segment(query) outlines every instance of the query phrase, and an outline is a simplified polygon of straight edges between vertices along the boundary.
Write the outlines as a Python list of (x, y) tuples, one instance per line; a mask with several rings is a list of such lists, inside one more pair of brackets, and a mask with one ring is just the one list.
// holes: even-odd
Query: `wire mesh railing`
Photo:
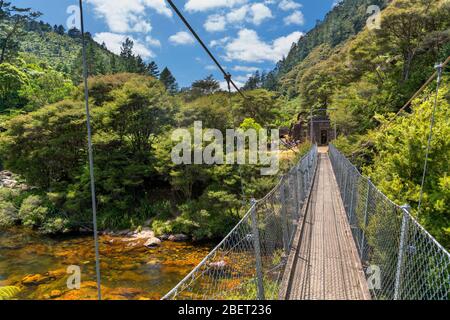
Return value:
[(330, 157), (352, 232), (355, 241), (365, 270), (370, 291), (373, 299), (390, 300), (446, 300), (450, 298), (450, 255), (414, 218), (409, 212), (408, 208), (396, 205), (377, 189), (369, 179), (361, 175), (357, 168), (331, 144), (329, 151)]
[(281, 178), (277, 186), (261, 200), (254, 201), (251, 208), (234, 228), (179, 284), (163, 297), (163, 299), (195, 300), (236, 299), (277, 299), (290, 248), (298, 225), (301, 220), (301, 213), (311, 187), (317, 165), (318, 148), (314, 146), (288, 173)]

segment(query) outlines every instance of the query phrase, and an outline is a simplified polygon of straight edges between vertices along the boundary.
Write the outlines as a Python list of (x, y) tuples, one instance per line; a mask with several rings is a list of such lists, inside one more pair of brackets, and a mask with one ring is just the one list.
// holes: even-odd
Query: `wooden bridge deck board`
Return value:
[(299, 244), (293, 248), (291, 255), (295, 255), (293, 267), (291, 271), (287, 295), (287, 299), (296, 300), (365, 300), (371, 298), (369, 293), (355, 244), (352, 237), (350, 228), (338, 189), (337, 183), (327, 153), (323, 149), (319, 155), (318, 167), (303, 228), (299, 228)]

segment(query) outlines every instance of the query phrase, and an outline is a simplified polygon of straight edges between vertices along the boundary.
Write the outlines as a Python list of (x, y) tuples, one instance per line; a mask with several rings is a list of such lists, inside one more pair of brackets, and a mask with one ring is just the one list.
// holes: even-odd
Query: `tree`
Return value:
[(81, 32), (80, 30), (76, 28), (73, 28), (68, 31), (68, 36), (75, 39), (77, 38), (81, 38)]
[[(372, 180), (388, 197), (396, 203), (409, 203), (412, 207), (412, 213), (417, 216), (417, 207), (419, 199), (426, 148), (428, 142), (430, 121), (434, 105), (434, 99), (426, 99), (419, 97), (412, 105), (413, 112), (407, 117), (397, 117), (389, 126), (385, 125), (383, 130), (376, 131), (370, 136), (374, 142), (376, 156), (374, 157), (372, 165), (365, 168), (365, 172)], [(419, 221), (441, 243), (448, 248), (450, 247), (450, 180), (448, 174), (450, 170), (450, 145), (448, 137), (450, 136), (450, 105), (449, 101), (450, 87), (448, 83), (448, 78), (444, 78), (443, 85), (439, 93), (432, 141), (429, 156), (430, 160), (424, 187), (424, 194)], [(380, 119), (384, 124), (386, 119)]]
[(165, 67), (161, 73), (160, 76), (159, 80), (163, 83), (167, 90), (172, 94), (174, 94), (178, 92), (178, 85), (175, 78), (167, 67)]
[(0, 0), (0, 64), (12, 57), (16, 55), (21, 37), (24, 35), (23, 29), (27, 23), (35, 19), (41, 15), (39, 12), (35, 12), (28, 8), (19, 8), (4, 0)]
[(281, 100), (279, 100), (275, 94), (263, 89), (259, 89), (245, 93), (247, 98), (245, 98), (238, 96), (235, 102), (233, 102), (233, 110), (236, 117), (235, 120), (239, 124), (243, 122), (247, 118), (251, 118), (261, 125), (266, 128), (276, 126), (276, 120), (279, 119), (281, 106)]
[(184, 99), (189, 102), (197, 99), (202, 96), (214, 94), (220, 90), (220, 85), (218, 81), (214, 79), (212, 75), (210, 75), (205, 78), (201, 80), (198, 80), (192, 83), (191, 87), (184, 90), (182, 90), (184, 94)]
[(27, 75), (16, 67), (8, 63), (0, 64), (0, 112), (6, 109), (11, 109), (16, 108), (26, 103), (21, 95), (21, 91), (29, 81)]
[(254, 90), (259, 88), (262, 86), (262, 82), (261, 77), (259, 71), (256, 71), (247, 81), (245, 84), (242, 89), (247, 91), (250, 90)]
[(212, 94), (220, 90), (220, 85), (218, 81), (213, 78), (213, 75), (210, 75), (205, 78), (206, 79), (198, 80), (192, 83), (192, 90), (197, 92), (201, 95), (207, 95)]
[[(443, 0), (396, 0), (384, 13), (381, 27), (377, 32), (379, 44), (385, 48), (393, 49), (401, 55), (403, 60), (403, 70), (402, 77), (404, 81), (409, 79), (412, 64), (420, 50), (425, 51), (431, 48), (424, 48), (423, 44), (430, 34), (438, 29), (444, 30), (449, 27), (450, 12), (450, 4)], [(433, 42), (429, 43), (433, 46)]]
[(125, 65), (125, 69), (124, 71), (133, 73), (136, 72), (136, 63), (135, 59), (136, 59), (133, 53), (134, 42), (129, 38), (127, 37), (123, 43), (122, 42), (120, 57), (124, 58)]
[(64, 35), (65, 34), (65, 30), (64, 26), (60, 25), (56, 28), (56, 33), (60, 35)]
[(151, 61), (147, 66), (147, 73), (151, 76), (157, 79), (158, 79), (160, 74), (159, 71), (158, 67), (155, 61)]

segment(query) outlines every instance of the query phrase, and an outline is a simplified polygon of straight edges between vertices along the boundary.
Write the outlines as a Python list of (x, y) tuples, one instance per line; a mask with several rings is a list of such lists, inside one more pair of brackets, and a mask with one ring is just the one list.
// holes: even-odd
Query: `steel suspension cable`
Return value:
[[(229, 105), (232, 114), (233, 120), (234, 123), (235, 119), (235, 115), (234, 111), (232, 107), (232, 101), (231, 82), (231, 74), (229, 77), (225, 77), (225, 79), (227, 82), (228, 91)], [(238, 170), (240, 179), (241, 195), (243, 200), (243, 204), (245, 204), (246, 200), (246, 195), (243, 180), (242, 175), (242, 171), (240, 166), (238, 166)]]
[(86, 51), (86, 45), (84, 28), (83, 5), (82, 0), (79, 0), (82, 47), (83, 66), (84, 89), (86, 116), (86, 121), (88, 140), (89, 167), (90, 175), (91, 198), (92, 204), (94, 241), (95, 245), (96, 276), (98, 300), (102, 300), (101, 287), (100, 261), (99, 254), (99, 246), (97, 226), (97, 211), (94, 170), (94, 163), (92, 143), (92, 135), (89, 102), (88, 75)]
[(212, 53), (208, 48), (200, 37), (187, 20), (183, 15), (181, 12), (173, 2), (172, 0), (166, 0), (178, 16), (186, 26), (202, 47), (213, 61), (219, 69), (223, 74), (228, 83), (231, 83), (235, 89), (242, 97), (247, 98), (233, 81), (231, 78), (231, 74), (226, 72), (225, 70), (218, 61)]
[[(437, 71), (432, 74), (432, 75), (424, 84), (420, 89), (415, 92), (415, 93), (401, 109), (391, 118), (387, 124), (392, 123), (398, 115), (399, 116), (408, 106), (412, 105), (411, 104), (425, 89), (438, 75)], [(441, 63), (442, 69), (447, 66), (450, 62), (450, 57), (449, 55), (442, 65)]]
[(428, 140), (426, 153), (423, 173), (422, 178), (420, 194), (418, 208), (418, 216), (420, 216), (422, 203), (423, 200), (424, 188), (428, 166), (429, 156), (433, 134), (433, 130), (435, 122), (435, 118), (437, 107), (438, 96), (439, 92), (440, 84), (442, 78), (442, 74), (443, 64), (436, 65), (437, 73), (437, 84), (436, 89), (434, 106), (431, 117), (430, 124), (429, 136)]

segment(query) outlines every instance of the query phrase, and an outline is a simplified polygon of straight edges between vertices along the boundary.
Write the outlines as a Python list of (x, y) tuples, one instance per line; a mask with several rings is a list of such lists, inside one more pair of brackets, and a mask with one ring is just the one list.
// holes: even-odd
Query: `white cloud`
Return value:
[(246, 66), (242, 66), (236, 65), (238, 66), (234, 66), (233, 69), (234, 71), (243, 72), (251, 73), (255, 72), (260, 69), (256, 67)]
[(228, 22), (233, 23), (238, 23), (244, 21), (248, 12), (249, 8), (249, 6), (247, 5), (245, 5), (241, 7), (236, 9), (231, 10), (226, 16)]
[(169, 40), (172, 44), (177, 45), (186, 45), (193, 44), (195, 43), (195, 39), (188, 33), (184, 31), (181, 31), (169, 37)]
[(295, 11), (290, 15), (284, 18), (284, 23), (287, 25), (304, 25), (305, 23), (305, 19), (303, 14), (301, 11), (297, 10), (298, 11)]
[(259, 25), (265, 20), (273, 17), (271, 11), (268, 7), (261, 3), (257, 3), (252, 5), (250, 9), (251, 11), (253, 24), (258, 25)]
[(157, 39), (150, 37), (152, 36), (148, 36), (145, 38), (146, 44), (147, 42), (150, 46), (157, 47), (161, 47), (161, 42)]
[[(221, 90), (228, 91), (228, 85), (226, 81), (221, 81), (219, 82)], [(245, 84), (245, 80), (244, 82), (238, 81), (234, 79), (233, 80), (233, 81), (236, 85), (238, 88), (242, 88)], [(236, 92), (236, 90), (231, 84), (231, 90), (232, 92)]]
[(121, 50), (122, 43), (126, 40), (127, 37), (131, 39), (134, 43), (134, 47), (133, 49), (134, 53), (140, 55), (143, 59), (152, 58), (155, 56), (153, 52), (147, 48), (141, 43), (132, 37), (124, 35), (106, 32), (96, 33), (94, 36), (94, 40), (100, 44), (105, 43), (107, 48), (111, 51), (116, 54), (120, 54)]
[(276, 60), (278, 61), (288, 54), (293, 44), (294, 43), (298, 42), (298, 41), (304, 34), (301, 32), (296, 31), (286, 36), (278, 38), (274, 40), (272, 46), (274, 54), (274, 55), (280, 57)]
[(217, 70), (217, 66), (213, 65), (209, 65), (205, 66), (205, 69), (209, 71), (215, 71)]
[(213, 9), (222, 8), (231, 8), (237, 5), (243, 4), (247, 2), (247, 0), (188, 0), (186, 4), (185, 3), (185, 8), (187, 11), (194, 12), (198, 12), (205, 11)]
[(279, 4), (279, 8), (284, 11), (286, 11), (298, 9), (302, 7), (302, 4), (300, 4), (292, 0), (282, 0)]
[(272, 43), (267, 43), (261, 40), (256, 32), (256, 31), (248, 29), (242, 29), (238, 34), (237, 38), (228, 43), (225, 47), (226, 52), (225, 57), (228, 61), (236, 60), (248, 62), (256, 62), (258, 63), (266, 61), (277, 62), (288, 53), (293, 43), (298, 41), (298, 39), (304, 34), (300, 32), (294, 32), (286, 36), (275, 39)]
[(230, 39), (230, 37), (226, 37), (216, 40), (214, 40), (210, 41), (209, 46), (212, 47), (222, 46), (226, 44)]
[(97, 16), (103, 18), (111, 31), (117, 33), (137, 32), (144, 33), (149, 33), (152, 28), (150, 21), (145, 15), (146, 9), (151, 9), (162, 15), (169, 17), (172, 17), (172, 12), (166, 5), (164, 0), (86, 0), (87, 3), (92, 5)]
[(258, 26), (263, 22), (268, 19), (273, 18), (271, 10), (265, 5), (261, 3), (257, 3), (252, 5), (244, 5), (238, 8), (232, 10), (226, 14), (226, 19), (228, 23), (233, 24), (245, 22), (252, 23)]
[(204, 28), (209, 32), (225, 31), (226, 22), (226, 20), (224, 16), (217, 14), (216, 15), (212, 15), (208, 17), (206, 23), (205, 21)]

